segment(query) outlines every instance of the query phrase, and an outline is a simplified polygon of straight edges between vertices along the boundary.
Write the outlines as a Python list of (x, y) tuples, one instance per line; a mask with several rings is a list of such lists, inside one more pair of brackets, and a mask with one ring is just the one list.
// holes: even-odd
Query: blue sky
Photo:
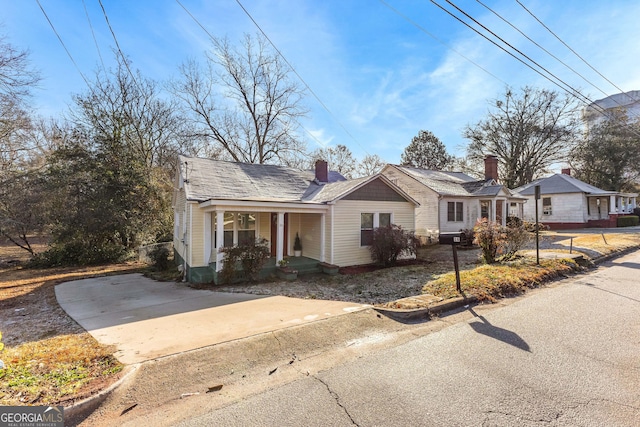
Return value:
[[(240, 0), (243, 5), (332, 113), (330, 115), (311, 94), (305, 100), (311, 114), (300, 124), (325, 145), (346, 144), (357, 158), (376, 153), (389, 163), (399, 163), (402, 151), (420, 129), (430, 130), (444, 142), (450, 153), (461, 156), (466, 142), (460, 135), (464, 126), (482, 119), (487, 111), (487, 100), (500, 96), (506, 83), (516, 88), (526, 85), (555, 89), (552, 84), (459, 23), (428, 0), (385, 1), (424, 29), (420, 30), (380, 1), (348, 0)], [(640, 1), (562, 0), (519, 0), (593, 67), (624, 91), (640, 89), (640, 25)], [(162, 82), (177, 75), (177, 66), (189, 58), (202, 59), (209, 46), (208, 36), (175, 0), (102, 0), (121, 49), (145, 76)], [(45, 116), (59, 116), (69, 109), (73, 94), (86, 91), (86, 84), (62, 47), (35, 0), (0, 0), (0, 30), (16, 48), (29, 49), (31, 61), (44, 77), (33, 98), (33, 109)], [(516, 1), (481, 1), (596, 85), (597, 89), (525, 39), (477, 1), (456, 0), (458, 6), (571, 85), (584, 90), (593, 101), (620, 91), (582, 62), (527, 13)], [(91, 79), (102, 57), (107, 67), (114, 63), (112, 49), (115, 45), (98, 0), (39, 0), (81, 71)], [(244, 33), (255, 33), (257, 29), (235, 0), (179, 0), (211, 34), (239, 41)], [(314, 139), (305, 134), (311, 149), (320, 146)], [(98, 44), (96, 48), (85, 10), (85, 5)], [(482, 67), (489, 73), (460, 56), (455, 50)], [(444, 0), (436, 1), (452, 9)]]

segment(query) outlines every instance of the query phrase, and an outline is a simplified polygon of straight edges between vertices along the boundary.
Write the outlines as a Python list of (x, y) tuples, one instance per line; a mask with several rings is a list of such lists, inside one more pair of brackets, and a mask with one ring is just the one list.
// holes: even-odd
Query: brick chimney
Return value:
[(571, 173), (571, 169), (569, 168), (563, 168), (561, 171), (562, 174), (569, 175), (570, 177)]
[(315, 164), (315, 178), (320, 182), (324, 182), (324, 183), (328, 182), (328, 163), (324, 160), (317, 160)]
[(492, 180), (498, 181), (498, 160), (497, 156), (493, 155), (486, 155), (484, 160), (485, 168), (485, 180), (494, 179)]

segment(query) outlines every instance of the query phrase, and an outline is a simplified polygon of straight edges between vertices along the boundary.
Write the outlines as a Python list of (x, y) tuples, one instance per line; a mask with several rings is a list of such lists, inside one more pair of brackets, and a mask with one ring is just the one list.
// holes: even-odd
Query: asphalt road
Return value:
[(183, 422), (181, 426), (480, 426), (640, 426), (640, 251), (600, 267), (597, 271), (536, 291), (512, 304), (501, 307), (479, 306), (471, 308), (472, 317), (404, 344), (376, 352), (333, 368), (313, 374)]

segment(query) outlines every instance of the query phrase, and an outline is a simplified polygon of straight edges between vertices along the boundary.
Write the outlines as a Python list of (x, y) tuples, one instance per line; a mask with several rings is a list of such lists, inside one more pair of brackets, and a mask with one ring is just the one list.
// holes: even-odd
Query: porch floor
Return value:
[[(292, 256), (284, 257), (288, 262), (287, 266), (298, 271), (298, 274), (308, 274), (321, 272), (321, 268), (319, 266), (320, 261), (310, 258), (302, 256), (298, 257)], [(275, 274), (277, 267), (275, 257), (272, 257), (267, 260), (262, 270), (265, 275)]]

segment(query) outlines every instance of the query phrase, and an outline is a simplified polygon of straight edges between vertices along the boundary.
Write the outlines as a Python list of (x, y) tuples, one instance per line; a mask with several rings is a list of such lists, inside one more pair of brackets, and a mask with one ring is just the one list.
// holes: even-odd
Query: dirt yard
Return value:
[[(266, 295), (282, 295), (291, 297), (347, 301), (374, 305), (381, 304), (398, 299), (421, 294), (424, 284), (440, 274), (446, 273), (454, 268), (451, 247), (435, 245), (420, 249), (416, 262), (403, 262), (400, 266), (383, 269), (374, 269), (372, 272), (370, 267), (341, 269), (341, 274), (330, 276), (323, 274), (304, 275), (293, 281), (276, 281), (253, 284), (221, 285), (210, 288), (220, 292), (239, 292)], [(479, 264), (480, 249), (458, 250), (460, 269), (471, 269)]]

